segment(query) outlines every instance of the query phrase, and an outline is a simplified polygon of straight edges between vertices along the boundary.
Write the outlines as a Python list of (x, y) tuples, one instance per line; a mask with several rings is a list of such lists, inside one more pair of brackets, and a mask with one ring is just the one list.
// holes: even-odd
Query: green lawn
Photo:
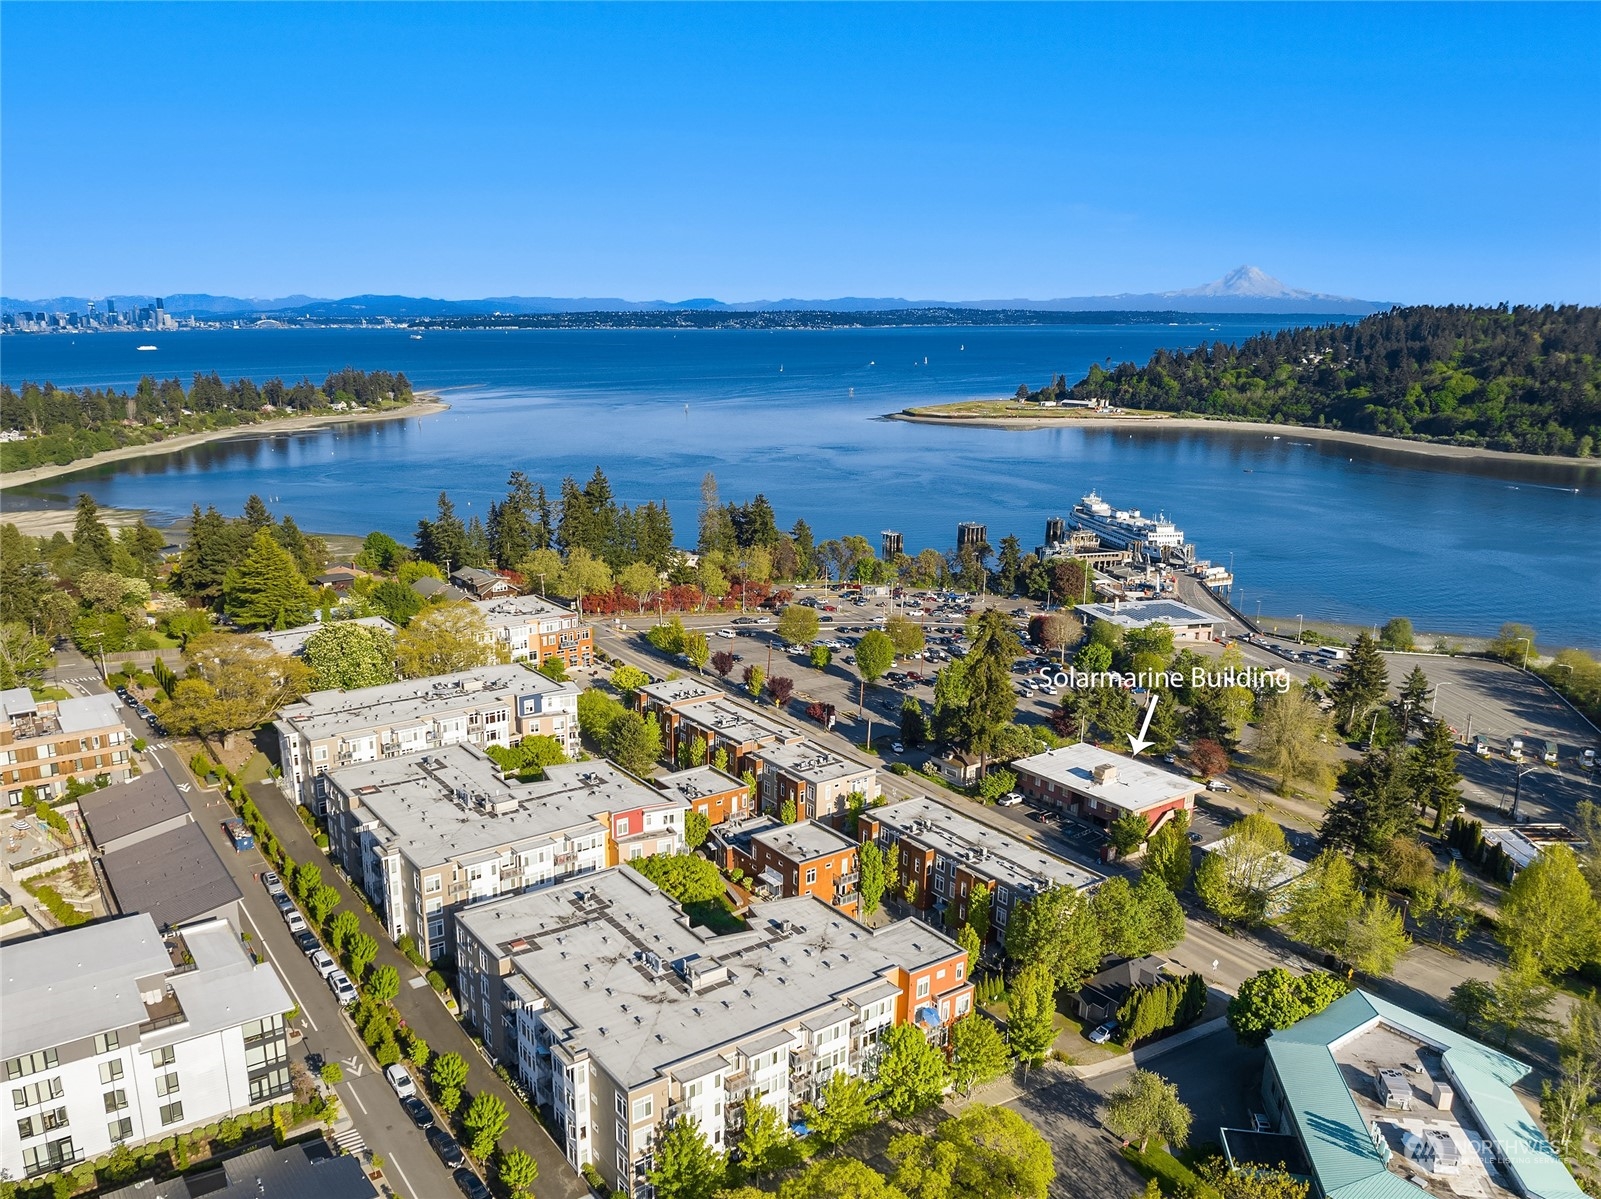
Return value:
[(1194, 1195), (1197, 1199), (1221, 1199), (1216, 1189), (1204, 1183), (1189, 1166), (1162, 1147), (1154, 1144), (1143, 1151), (1132, 1145), (1123, 1150), (1123, 1154), (1145, 1178), (1156, 1178), (1164, 1194), (1170, 1197)]

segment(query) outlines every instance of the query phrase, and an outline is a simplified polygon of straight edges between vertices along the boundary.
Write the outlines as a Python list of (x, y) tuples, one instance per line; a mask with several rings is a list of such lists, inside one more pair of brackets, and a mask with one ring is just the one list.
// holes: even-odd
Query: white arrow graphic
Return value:
[(1150, 746), (1152, 742), (1144, 739), (1159, 699), (1158, 693), (1153, 691), (1138, 735), (1130, 734), (1129, 738), (1131, 745), (1131, 756), (1136, 756), (1146, 748)]
[(180, 792), (187, 793), (192, 787), (188, 784), (179, 784), (178, 788)]
[(364, 1069), (364, 1065), (355, 1054), (349, 1058), (344, 1060), (349, 1067), (352, 1075), (357, 1078), (361, 1077)]

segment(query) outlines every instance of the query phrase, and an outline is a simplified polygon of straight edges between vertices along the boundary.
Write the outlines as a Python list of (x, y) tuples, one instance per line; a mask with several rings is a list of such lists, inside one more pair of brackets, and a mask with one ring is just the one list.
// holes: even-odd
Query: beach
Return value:
[(1173, 429), (1263, 434), (1291, 440), (1302, 437), (1376, 448), (1427, 457), (1588, 467), (1601, 467), (1601, 459), (1566, 457), (1445, 444), (1311, 426), (1131, 413), (1101, 415), (1073, 409), (1054, 416), (1035, 415), (1009, 416), (983, 413), (981, 404), (1011, 405), (1013, 401), (990, 401), (948, 406), (965, 410), (941, 414), (935, 409), (906, 409), (886, 415), (886, 419), (933, 425), (1030, 430), (1053, 428)]
[[(167, 454), (215, 441), (291, 433), (341, 424), (368, 423), (434, 415), (447, 410), (449, 405), (434, 395), (420, 395), (403, 407), (374, 412), (334, 413), (274, 419), (253, 424), (181, 435), (135, 446), (128, 446), (106, 451), (62, 465), (54, 464), (0, 474), (0, 489), (43, 481), (111, 463)], [(8, 520), (21, 525), (17, 513), (6, 516)]]

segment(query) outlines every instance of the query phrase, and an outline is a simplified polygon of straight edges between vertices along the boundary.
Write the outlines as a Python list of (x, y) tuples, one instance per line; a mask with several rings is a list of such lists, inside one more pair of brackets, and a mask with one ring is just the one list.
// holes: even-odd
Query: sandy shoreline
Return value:
[(418, 397), (405, 407), (383, 411), (294, 417), (265, 421), (249, 425), (182, 435), (155, 442), (105, 451), (64, 465), (51, 465), (0, 474), (0, 492), (9, 487), (39, 482), (106, 464), (171, 453), (210, 442), (238, 438), (289, 433), (346, 423), (366, 423), (432, 415), (449, 409), (448, 404), (432, 395)]
[(974, 427), (1031, 430), (1053, 428), (1175, 429), (1226, 432), (1258, 433), (1290, 440), (1302, 437), (1353, 444), (1428, 457), (1479, 460), (1489, 462), (1517, 462), (1601, 468), (1601, 459), (1586, 459), (1477, 448), (1402, 439), (1380, 435), (1305, 426), (1186, 417), (1138, 416), (1134, 415), (1001, 418), (965, 415), (940, 416), (904, 411), (885, 415), (887, 419), (952, 427)]

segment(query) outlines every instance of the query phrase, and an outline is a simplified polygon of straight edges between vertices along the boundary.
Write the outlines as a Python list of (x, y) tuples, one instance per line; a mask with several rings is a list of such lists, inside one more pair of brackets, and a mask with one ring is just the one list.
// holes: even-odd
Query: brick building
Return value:
[(655, 780), (658, 786), (686, 802), (694, 810), (706, 817), (711, 827), (747, 815), (750, 809), (749, 789), (742, 780), (718, 770), (712, 766), (706, 765), (672, 773)]
[(1177, 773), (1090, 745), (1079, 743), (1018, 760), (1010, 766), (1017, 776), (1017, 789), (1028, 798), (1050, 808), (1065, 811), (1107, 827), (1121, 815), (1130, 812), (1143, 816), (1154, 831), (1171, 812), (1193, 812), (1195, 798), (1204, 785)]
[(753, 771), (758, 779), (758, 794), (761, 810), (774, 815), (780, 814), (787, 802), (794, 802), (796, 818), (801, 821), (844, 816), (851, 794), (860, 793), (870, 802), (881, 793), (874, 767), (848, 759), (815, 741), (797, 739), (763, 746), (752, 751)]
[(763, 899), (809, 895), (854, 917), (859, 907), (858, 889), (859, 881), (858, 844), (846, 835), (820, 822), (809, 821), (785, 825), (765, 814), (718, 826), (711, 839), (723, 869), (739, 869), (754, 880), (756, 891)]

